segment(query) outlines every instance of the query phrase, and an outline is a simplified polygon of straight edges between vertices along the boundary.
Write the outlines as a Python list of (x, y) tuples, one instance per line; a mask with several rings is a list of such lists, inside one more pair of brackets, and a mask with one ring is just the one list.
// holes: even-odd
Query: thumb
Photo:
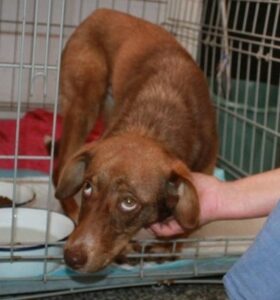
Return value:
[(151, 231), (156, 235), (162, 237), (168, 237), (173, 236), (184, 233), (184, 230), (180, 225), (175, 219), (170, 219), (163, 223), (155, 223), (150, 226)]

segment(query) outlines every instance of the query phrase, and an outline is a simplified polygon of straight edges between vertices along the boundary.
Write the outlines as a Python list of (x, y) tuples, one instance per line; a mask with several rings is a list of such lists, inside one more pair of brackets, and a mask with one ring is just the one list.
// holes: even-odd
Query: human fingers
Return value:
[(183, 229), (177, 221), (173, 219), (172, 219), (162, 223), (155, 223), (150, 226), (151, 231), (155, 234), (160, 237), (168, 237), (173, 236), (184, 233), (184, 231)]

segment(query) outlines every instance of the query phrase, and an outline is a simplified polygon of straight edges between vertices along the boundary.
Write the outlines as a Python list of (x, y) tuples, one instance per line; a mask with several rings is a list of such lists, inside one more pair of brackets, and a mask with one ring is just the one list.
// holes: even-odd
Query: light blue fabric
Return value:
[(255, 241), (252, 245), (246, 252), (233, 266), (224, 277), (224, 284), (228, 295), (231, 300), (238, 300), (242, 299), (255, 300), (280, 300), (280, 201), (278, 204), (274, 210), (273, 210), (260, 233), (257, 236)]
[[(39, 171), (24, 169), (18, 169), (17, 174), (17, 178), (28, 177), (46, 177), (49, 175), (47, 174)], [(12, 169), (0, 169), (0, 181), (1, 179), (2, 178), (14, 178), (14, 170)]]

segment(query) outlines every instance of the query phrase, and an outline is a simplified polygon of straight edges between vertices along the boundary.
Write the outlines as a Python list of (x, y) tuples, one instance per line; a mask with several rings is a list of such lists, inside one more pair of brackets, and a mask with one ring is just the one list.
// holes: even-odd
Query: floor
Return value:
[(101, 291), (76, 294), (72, 294), (61, 296), (55, 296), (43, 299), (54, 300), (88, 300), (92, 299), (97, 300), (126, 300), (130, 299), (137, 300), (139, 299), (144, 300), (211, 300), (221, 300), (228, 299), (226, 295), (224, 290), (223, 285), (219, 284), (182, 284), (178, 285), (157, 287), (147, 287), (125, 288)]

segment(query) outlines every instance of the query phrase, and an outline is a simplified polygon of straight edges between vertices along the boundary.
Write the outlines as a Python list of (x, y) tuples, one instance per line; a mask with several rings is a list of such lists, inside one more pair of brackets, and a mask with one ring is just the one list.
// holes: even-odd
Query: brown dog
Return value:
[[(106, 266), (124, 249), (133, 235), (143, 227), (172, 215), (177, 219), (184, 228), (193, 228), (198, 225), (199, 207), (196, 191), (192, 183), (190, 170), (211, 173), (216, 162), (217, 138), (214, 113), (209, 98), (206, 82), (202, 73), (192, 59), (173, 37), (162, 28), (134, 17), (107, 9), (101, 9), (94, 12), (78, 27), (69, 40), (63, 52), (61, 68), (61, 84), (60, 88), (63, 114), (63, 133), (59, 153), (59, 163), (54, 179), (57, 184), (56, 197), (60, 199), (65, 212), (77, 221), (77, 226), (66, 243), (64, 255), (66, 263), (73, 268), (82, 271), (96, 271)], [(88, 133), (94, 125), (97, 117), (105, 111), (104, 99), (107, 89), (111, 85), (116, 106), (109, 115), (107, 130), (98, 142), (82, 146)], [(72, 197), (82, 188), (82, 203), (80, 212)]]

